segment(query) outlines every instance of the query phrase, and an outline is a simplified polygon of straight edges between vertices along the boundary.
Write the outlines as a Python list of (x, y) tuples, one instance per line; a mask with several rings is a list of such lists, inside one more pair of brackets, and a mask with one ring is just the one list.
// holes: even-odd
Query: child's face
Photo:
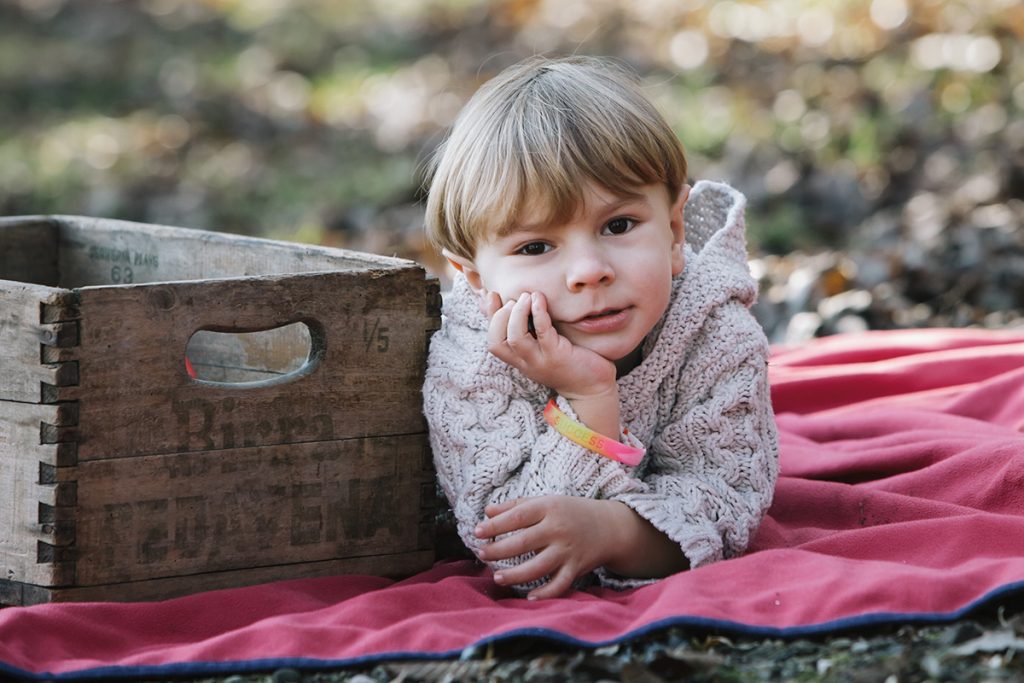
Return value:
[(523, 292), (543, 292), (555, 329), (572, 343), (591, 350), (614, 362), (631, 355), (665, 312), (669, 301), (672, 277), (683, 271), (683, 208), (690, 188), (684, 187), (679, 196), (670, 198), (667, 189), (659, 183), (638, 188), (634, 196), (618, 196), (597, 185), (588, 185), (584, 204), (569, 221), (555, 225), (540, 225), (544, 213), (528, 207), (512, 232), (496, 236), (478, 247), (473, 262), (459, 260), (471, 285), (483, 295), (496, 291), (503, 302), (517, 298)]

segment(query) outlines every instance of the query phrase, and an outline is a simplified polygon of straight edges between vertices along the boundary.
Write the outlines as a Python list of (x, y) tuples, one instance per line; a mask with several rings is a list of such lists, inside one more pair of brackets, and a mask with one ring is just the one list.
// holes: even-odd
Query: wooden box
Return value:
[(0, 604), (79, 600), (145, 600), (273, 580), (344, 573), (401, 576), (429, 567), (433, 560), (434, 481), (420, 395), (428, 338), (439, 323), (438, 283), (413, 262), (354, 252), (177, 228), (69, 216), (0, 218)]

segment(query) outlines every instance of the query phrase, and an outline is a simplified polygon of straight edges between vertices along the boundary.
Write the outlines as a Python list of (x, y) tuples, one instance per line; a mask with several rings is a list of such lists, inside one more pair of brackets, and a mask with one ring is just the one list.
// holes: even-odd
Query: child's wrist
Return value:
[(575, 406), (578, 403), (610, 402), (614, 401), (615, 406), (618, 407), (618, 388), (617, 383), (611, 382), (610, 384), (593, 386), (579, 390), (554, 388), (554, 391)]
[(597, 501), (604, 504), (603, 526), (608, 542), (604, 544), (606, 552), (601, 565), (607, 568), (621, 566), (630, 553), (634, 552), (632, 545), (634, 537), (629, 531), (634, 523), (635, 512), (621, 501), (604, 499)]
[[(556, 431), (569, 440), (595, 453), (630, 466), (639, 465), (646, 450), (621, 443), (617, 405), (615, 410), (613, 428), (600, 433), (588, 425), (601, 424), (594, 420), (586, 421), (585, 416), (579, 415), (586, 423), (578, 422), (560, 410), (553, 396), (544, 410), (544, 418)], [(615, 434), (614, 438), (606, 434)]]
[(567, 401), (582, 423), (587, 427), (599, 433), (620, 441), (620, 421), (618, 388), (614, 383), (611, 387), (589, 394), (559, 394)]

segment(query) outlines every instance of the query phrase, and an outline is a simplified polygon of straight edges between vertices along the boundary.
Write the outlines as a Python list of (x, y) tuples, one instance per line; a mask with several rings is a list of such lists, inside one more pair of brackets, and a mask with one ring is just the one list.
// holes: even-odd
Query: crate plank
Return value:
[(429, 550), (433, 539), (421, 537), (421, 515), (433, 505), (433, 473), (425, 454), (425, 435), (394, 436), (291, 445), (288, 449), (269, 447), (172, 454), (82, 462), (77, 469), (77, 585), (86, 586), (263, 566), (316, 562), (342, 557), (371, 557), (389, 554), (394, 548)]
[[(152, 454), (423, 432), (421, 387), (427, 340), (434, 319), (427, 312), (428, 286), (417, 268), (364, 274), (351, 271), (219, 281), (217, 288), (204, 281), (81, 290), (81, 345), (77, 348), (80, 383), (63, 389), (58, 399), (81, 401), (80, 460)], [(184, 364), (186, 342), (195, 330), (243, 331), (272, 328), (302, 320), (314, 329), (315, 359), (298, 377), (242, 387), (198, 382), (187, 376)]]
[(77, 321), (69, 319), (76, 314), (73, 295), (65, 290), (33, 284), (0, 280), (0, 387), (0, 400), (40, 403), (42, 399), (42, 384), (66, 384), (75, 380), (67, 376), (71, 367), (48, 361), (60, 360), (51, 353), (49, 358), (44, 358), (46, 348), (55, 349), (65, 348), (74, 343), (77, 335)]
[(94, 586), (50, 587), (0, 580), (0, 604), (32, 605), (53, 602), (108, 601), (147, 601), (162, 600), (205, 591), (259, 584), (273, 581), (323, 577), (341, 574), (353, 574), (395, 578), (403, 578), (431, 565), (434, 557), (433, 549), (380, 555), (329, 560), (282, 566), (249, 568), (228, 572), (218, 572)]
[(51, 286), (58, 286), (58, 222), (47, 218), (40, 217), (28, 220), (7, 218), (0, 218), (0, 280), (7, 280)]
[(60, 223), (60, 286), (67, 288), (115, 284), (135, 284), (165, 281), (192, 280), (345, 270), (361, 270), (408, 265), (408, 261), (345, 250), (333, 249), (182, 228), (69, 216), (54, 216)]
[[(67, 547), (74, 539), (69, 523), (69, 504), (73, 487), (62, 481), (53, 473), (73, 470), (73, 462), (59, 462), (56, 445), (42, 443), (41, 433), (47, 425), (70, 424), (74, 419), (64, 407), (0, 401), (0, 496), (0, 580), (18, 577), (24, 581), (49, 585), (65, 582), (69, 577), (66, 562), (61, 567), (39, 562), (40, 545)], [(49, 478), (49, 484), (40, 482)]]

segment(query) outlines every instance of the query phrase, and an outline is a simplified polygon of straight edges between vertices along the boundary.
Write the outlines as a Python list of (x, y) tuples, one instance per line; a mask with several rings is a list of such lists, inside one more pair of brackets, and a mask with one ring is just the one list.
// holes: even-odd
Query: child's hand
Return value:
[(481, 301), (481, 310), (491, 318), (488, 334), (489, 351), (533, 380), (572, 400), (614, 395), (617, 403), (616, 371), (613, 363), (594, 352), (573, 344), (556, 330), (547, 309), (546, 297), (538, 292), (521, 294), (519, 298), (502, 303), (496, 292), (485, 292)]
[(489, 321), (502, 306), (502, 302), (500, 296), (497, 292), (485, 290), (480, 296), (479, 303), (480, 310)]
[(617, 534), (612, 532), (619, 527), (612, 505), (623, 505), (614, 501), (590, 499), (563, 495), (554, 495), (520, 499), (486, 507), (485, 513), (488, 518), (479, 524), (474, 532), (477, 537), (484, 539), (504, 534), (511, 535), (483, 546), (478, 555), (484, 562), (508, 559), (533, 551), (535, 556), (515, 567), (498, 571), (493, 579), (501, 585), (522, 584), (549, 576), (548, 583), (531, 591), (527, 597), (531, 599), (557, 597), (570, 590), (575, 579), (606, 563), (607, 559), (613, 557)]

